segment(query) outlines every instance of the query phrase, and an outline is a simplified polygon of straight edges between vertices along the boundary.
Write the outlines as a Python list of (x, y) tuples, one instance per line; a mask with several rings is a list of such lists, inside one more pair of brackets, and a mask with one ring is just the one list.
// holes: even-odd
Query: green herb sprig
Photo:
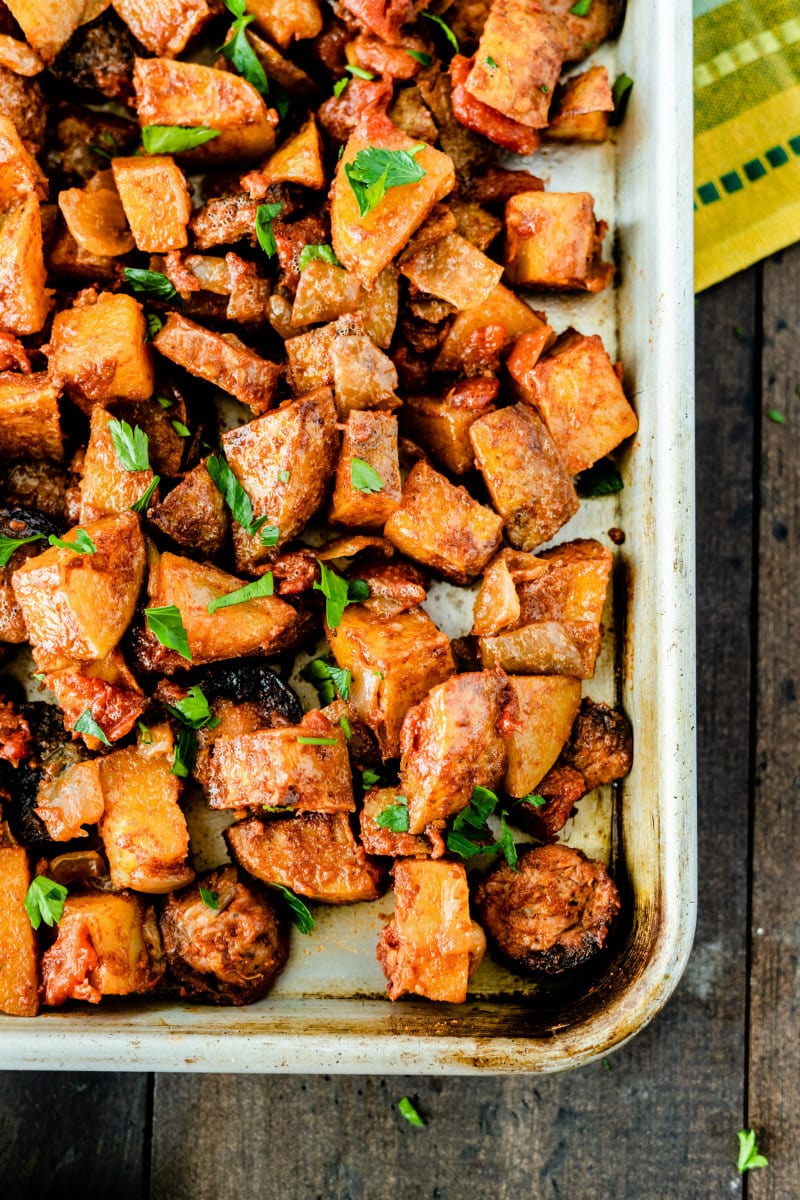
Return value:
[(220, 136), (220, 131), (204, 126), (189, 127), (161, 125), (150, 125), (142, 128), (142, 142), (147, 154), (178, 154), (192, 150)]
[(329, 628), (337, 628), (341, 622), (344, 611), (348, 604), (361, 602), (369, 597), (370, 593), (369, 585), (363, 580), (346, 580), (323, 562), (318, 559), (321, 575), (320, 582), (314, 581), (313, 588), (322, 592), (326, 600), (326, 620)]
[(391, 150), (371, 146), (358, 151), (353, 161), (344, 165), (344, 171), (356, 199), (361, 217), (366, 216), (376, 208), (389, 189), (418, 182), (426, 175), (425, 169), (416, 161), (416, 155), (425, 148), (425, 143), (418, 143), (407, 150)]
[(144, 613), (148, 629), (164, 647), (174, 650), (189, 662), (193, 661), (181, 613), (177, 606), (172, 605), (158, 607), (146, 608)]
[(314, 919), (310, 911), (303, 901), (291, 890), (273, 882), (270, 886), (281, 893), (290, 911), (292, 922), (298, 929), (300, 933), (306, 935), (310, 934), (314, 927)]
[(237, 605), (252, 600), (272, 596), (274, 592), (274, 581), (272, 572), (267, 572), (257, 580), (225, 595), (213, 599), (207, 606), (208, 613), (213, 615), (218, 609)]
[(267, 95), (269, 91), (269, 83), (263, 67), (247, 37), (246, 29), (255, 19), (254, 14), (247, 14), (245, 0), (224, 0), (226, 8), (235, 18), (231, 28), (232, 35), (218, 51), (231, 62), (241, 76), (247, 80), (261, 95)]
[(34, 930), (38, 930), (42, 922), (51, 927), (61, 921), (68, 892), (66, 887), (42, 875), (37, 875), (32, 881), (25, 896), (24, 907)]
[(105, 733), (99, 725), (92, 717), (91, 711), (88, 707), (80, 716), (73, 726), (73, 732), (83, 734), (94, 737), (107, 746), (111, 745), (110, 741)]
[(18, 538), (0, 537), (0, 568), (6, 566), (17, 549), (21, 546), (44, 538), (44, 534), (37, 533), (26, 537)]

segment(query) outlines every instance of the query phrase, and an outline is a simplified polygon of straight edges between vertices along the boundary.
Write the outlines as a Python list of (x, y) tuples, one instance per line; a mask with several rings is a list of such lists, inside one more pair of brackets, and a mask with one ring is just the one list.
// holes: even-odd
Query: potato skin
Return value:
[[(289, 938), (285, 923), (263, 889), (232, 866), (225, 866), (203, 875), (191, 888), (169, 896), (161, 913), (159, 923), (169, 970), (179, 983), (182, 996), (203, 1002), (238, 1006), (253, 1003), (267, 995), (287, 961), (289, 949)], [(210, 908), (201, 897), (200, 887), (217, 897), (218, 909)]]
[(516, 872), (505, 862), (489, 872), (475, 890), (475, 901), (477, 912), (491, 942), (503, 957), (530, 972), (559, 974), (585, 963), (605, 945), (611, 926), (621, 907), (618, 889), (602, 864), (588, 859), (581, 851), (557, 844), (524, 850), (519, 857)]

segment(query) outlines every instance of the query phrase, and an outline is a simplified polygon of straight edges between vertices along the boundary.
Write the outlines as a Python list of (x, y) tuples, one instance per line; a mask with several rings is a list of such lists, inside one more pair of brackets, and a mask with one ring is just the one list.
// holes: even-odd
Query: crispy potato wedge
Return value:
[(162, 355), (196, 375), (209, 381), (247, 405), (257, 414), (263, 413), (272, 405), (283, 371), (280, 366), (260, 357), (232, 335), (215, 333), (173, 311), (154, 339), (153, 345)]
[(75, 838), (89, 836), (83, 826), (96, 824), (102, 817), (104, 810), (104, 800), (100, 777), (99, 763), (93, 760), (74, 763), (50, 781), (43, 780), (39, 787), (35, 812), (45, 825), (49, 839), (53, 841), (69, 841)]
[(46, 372), (24, 375), (10, 371), (0, 373), (0, 456), (7, 458), (24, 457), (60, 460), (64, 457), (58, 400), (60, 390)]
[(18, 75), (29, 77), (35, 76), (44, 70), (45, 64), (39, 56), (27, 43), (3, 33), (0, 37), (0, 68), (8, 70)]
[(569, 79), (557, 93), (545, 135), (549, 139), (562, 141), (601, 142), (607, 139), (609, 126), (609, 114), (615, 109), (607, 69), (602, 66), (593, 66), (586, 71)]
[(418, 290), (444, 300), (461, 310), (483, 304), (500, 281), (503, 271), (502, 266), (492, 261), (458, 233), (451, 233), (436, 241), (426, 244), (402, 259), (400, 270)]
[(139, 42), (155, 55), (170, 58), (177, 56), (212, 16), (212, 10), (205, 0), (133, 0), (113, 0), (114, 8)]
[(581, 680), (556, 675), (544, 676), (509, 676), (509, 681), (516, 696), (522, 728), (511, 733), (507, 742), (508, 761), (503, 786), (510, 796), (520, 798), (530, 795), (552, 767), (568, 739), (581, 702)]
[(58, 194), (58, 204), (69, 231), (82, 251), (95, 258), (107, 259), (128, 253), (136, 244), (126, 221), (126, 215), (118, 192), (112, 182), (111, 186), (102, 186), (66, 189)]
[(29, 194), (33, 193), (41, 200), (46, 199), (48, 191), (48, 181), (32, 154), (25, 146), (15, 125), (6, 115), (0, 115), (0, 212), (23, 202)]
[[(110, 742), (114, 742), (129, 733), (148, 704), (137, 681), (116, 649), (103, 658), (89, 663), (78, 663), (65, 669), (45, 674), (45, 683), (54, 694), (64, 714), (65, 728), (72, 730), (78, 720), (87, 710)], [(88, 747), (97, 751), (101, 746), (100, 740), (85, 732), (82, 737)]]
[(481, 412), (450, 403), (438, 397), (422, 396), (410, 396), (405, 398), (400, 416), (403, 431), (426, 447), (448, 471), (456, 475), (464, 475), (475, 467), (475, 457), (469, 431), (473, 423), (481, 416)]
[(490, 9), (465, 87), (473, 97), (514, 121), (534, 129), (547, 126), (549, 108), (561, 70), (565, 49), (562, 24), (559, 19), (543, 12), (535, 0), (495, 0)]
[(203, 556), (213, 557), (221, 552), (226, 544), (230, 529), (230, 519), (222, 496), (208, 473), (205, 463), (201, 463), (184, 477), (161, 503), (148, 510), (148, 520), (180, 547)]
[(31, 877), (27, 851), (21, 847), (3, 845), (0, 849), (0, 944), (3, 948), (3, 966), (0, 972), (0, 1011), (13, 1016), (36, 1016), (39, 1007), (38, 988), (38, 956), (36, 940), (24, 904)]
[(51, 292), (45, 287), (46, 279), (43, 252), (42, 229), (39, 200), (33, 192), (23, 200), (0, 212), (0, 329), (20, 336), (40, 332), (49, 313)]
[(614, 273), (613, 264), (602, 262), (602, 240), (608, 225), (595, 219), (592, 196), (586, 193), (525, 192), (511, 197), (506, 206), (506, 229), (505, 260), (507, 281), (515, 285), (547, 289), (599, 292), (610, 283)]
[(510, 152), (526, 156), (532, 154), (541, 145), (538, 130), (508, 116), (480, 100), (467, 89), (467, 82), (471, 76), (474, 60), (456, 54), (449, 65), (452, 84), (451, 100), (453, 115), (457, 121), (467, 129), (482, 135)]
[(141, 305), (132, 297), (124, 294), (84, 292), (72, 308), (60, 311), (54, 318), (48, 351), (51, 374), (63, 381), (70, 398), (87, 413), (98, 403), (102, 405), (113, 399), (144, 400), (152, 395), (154, 384), (152, 352), (146, 341), (147, 328)]
[(483, 304), (467, 308), (458, 313), (440, 349), (434, 365), (437, 371), (465, 371), (469, 374), (480, 373), (471, 369), (472, 362), (481, 363), (480, 353), (482, 340), (488, 332), (499, 331), (499, 344), (501, 349), (524, 334), (535, 334), (551, 344), (556, 336), (546, 322), (512, 292), (502, 284), (498, 284)]
[(192, 214), (192, 206), (187, 184), (183, 173), (170, 156), (140, 156), (131, 157), (115, 157), (112, 161), (113, 174), (120, 201), (137, 248), (144, 252), (161, 253), (182, 248), (188, 244), (187, 226)]
[(281, 47), (285, 49), (293, 40), (305, 40), (316, 37), (322, 29), (322, 12), (318, 0), (248, 0), (248, 11), (254, 13), (256, 26)]
[[(370, 528), (382, 526), (400, 504), (401, 490), (397, 438), (397, 418), (387, 413), (351, 411), (346, 420), (329, 515), (331, 521), (345, 526)], [(363, 463), (380, 478), (380, 484), (364, 471)]]
[(96, 9), (87, 16), (87, 10), (94, 7), (89, 0), (9, 0), (6, 6), (24, 33), (25, 39), (46, 65), (50, 63), (84, 21), (92, 19), (98, 13)]
[(108, 515), (124, 513), (144, 494), (154, 477), (153, 470), (133, 471), (126, 470), (118, 459), (109, 427), (114, 419), (103, 407), (95, 406), (91, 414), (89, 439), (83, 461), (83, 468), (80, 486), (80, 522), (85, 523)]
[(323, 147), (315, 119), (313, 114), (299, 131), (289, 138), (274, 152), (263, 166), (242, 177), (242, 185), (253, 198), (263, 199), (271, 185), (278, 183), (290, 183), (317, 190), (325, 186), (326, 178), (323, 160)]

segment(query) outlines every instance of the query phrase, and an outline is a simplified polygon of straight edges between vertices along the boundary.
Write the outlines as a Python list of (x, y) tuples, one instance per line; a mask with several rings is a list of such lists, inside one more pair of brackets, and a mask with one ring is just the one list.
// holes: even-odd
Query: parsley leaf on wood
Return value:
[(401, 1114), (408, 1123), (417, 1127), (424, 1127), (426, 1124), (408, 1097), (402, 1097), (397, 1106)]
[(758, 1151), (755, 1129), (743, 1129), (737, 1132), (739, 1143), (739, 1149), (737, 1161), (737, 1168), (740, 1173), (753, 1169), (764, 1167), (768, 1165), (768, 1159)]

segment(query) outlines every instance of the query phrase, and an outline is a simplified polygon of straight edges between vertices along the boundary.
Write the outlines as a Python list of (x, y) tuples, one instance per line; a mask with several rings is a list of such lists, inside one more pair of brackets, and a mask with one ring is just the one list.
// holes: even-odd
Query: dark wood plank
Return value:
[(9, 1200), (68, 1200), (72, 1197), (100, 1198), (112, 1197), (116, 1200), (146, 1200), (149, 1148), (147, 1132), (152, 1077), (147, 1075), (37, 1072), (5, 1072), (0, 1077), (0, 1193)]
[[(151, 1200), (194, 1200), (200, 1194), (223, 1200), (298, 1196), (328, 1200), (470, 1200), (477, 1197), (614, 1195), (615, 1200), (662, 1200), (666, 1194), (690, 1197), (729, 1195), (736, 1184), (736, 1134), (744, 1115), (745, 1011), (747, 895), (747, 792), (750, 698), (749, 661), (753, 507), (754, 357), (757, 352), (757, 275), (753, 270), (700, 298), (698, 310), (698, 560), (699, 574), (700, 912), (695, 953), (680, 991), (661, 1018), (610, 1061), (610, 1072), (599, 1065), (568, 1075), (545, 1078), (446, 1079), (156, 1077)], [(396, 1100), (408, 1092), (429, 1121), (425, 1132), (408, 1126), (396, 1112)], [(731, 747), (740, 784), (732, 787)]]
[[(770, 1159), (770, 1168), (751, 1173), (748, 1194), (758, 1200), (777, 1200), (800, 1195), (800, 1160), (797, 1149), (800, 1138), (800, 1046), (798, 1042), (800, 937), (795, 876), (800, 854), (800, 758), (798, 754), (798, 694), (800, 686), (800, 419), (798, 336), (800, 332), (800, 246), (765, 263), (763, 291), (763, 390), (758, 607), (759, 627), (759, 671), (756, 733), (757, 765), (753, 826), (753, 870), (751, 994), (748, 1124), (759, 1129), (761, 1144)], [(770, 409), (785, 416), (785, 425), (769, 419)]]

